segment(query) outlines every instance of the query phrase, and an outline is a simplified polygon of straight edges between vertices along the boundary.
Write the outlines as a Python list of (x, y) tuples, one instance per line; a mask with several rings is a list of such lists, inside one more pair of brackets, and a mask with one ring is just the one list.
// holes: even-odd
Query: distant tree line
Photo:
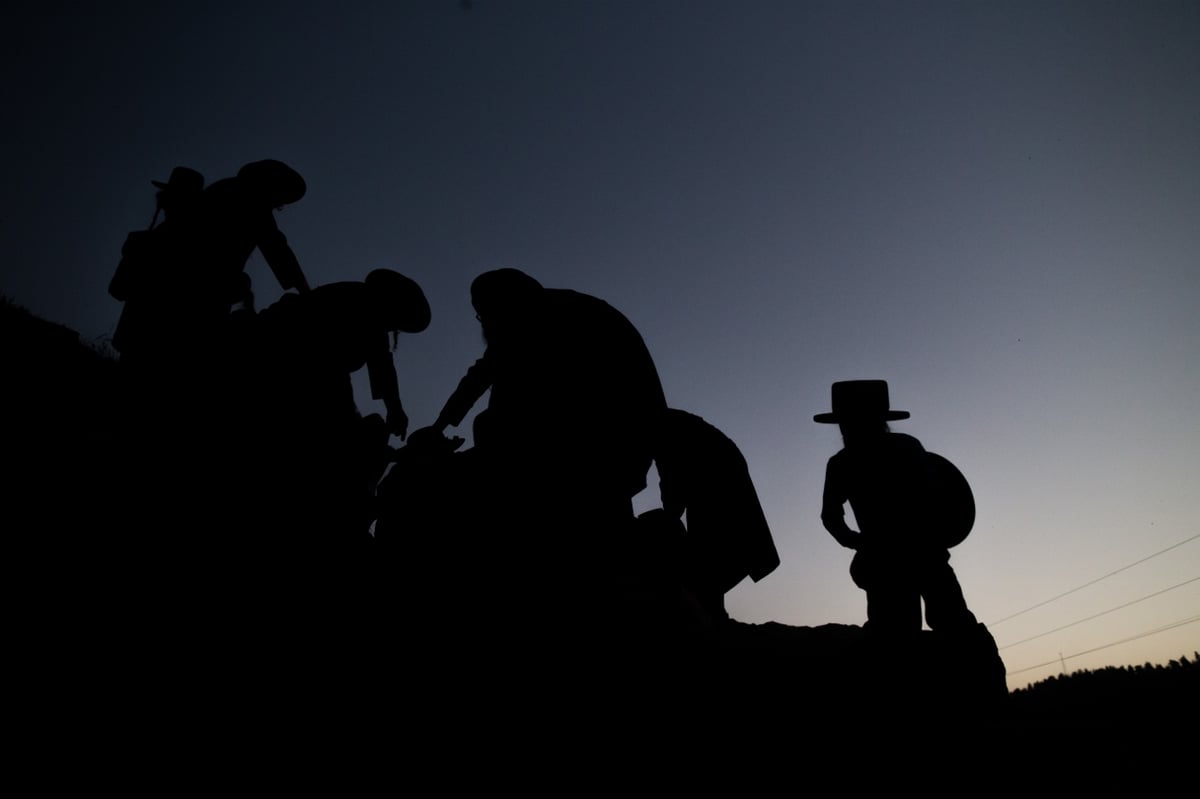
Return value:
[(1040, 719), (1074, 719), (1079, 721), (1140, 718), (1170, 718), (1200, 708), (1200, 652), (1194, 652), (1190, 660), (1184, 655), (1165, 664), (1146, 664), (1133, 666), (1110, 666), (1095, 670), (1082, 670), (1062, 675), (1055, 675), (1010, 693), (1010, 708), (1017, 718)]

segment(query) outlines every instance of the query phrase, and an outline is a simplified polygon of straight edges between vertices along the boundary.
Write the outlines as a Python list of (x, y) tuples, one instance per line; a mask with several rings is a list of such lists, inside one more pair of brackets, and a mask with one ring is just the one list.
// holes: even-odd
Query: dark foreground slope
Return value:
[[(733, 765), (741, 790), (768, 776), (832, 775), (846, 785), (891, 784), (899, 772), (879, 766), (891, 755), (909, 778), (952, 778), (951, 755), (1019, 765), (1011, 774), (1027, 785), (1038, 757), (1072, 778), (1098, 773), (1094, 746), (1178, 740), (1168, 722), (1193, 719), (1198, 702), (1196, 661), (1168, 669), (1062, 681), (1009, 696), (1003, 663), (985, 627), (960, 638), (926, 632), (905, 640), (881, 639), (856, 626), (717, 623), (700, 615), (684, 591), (644, 569), (587, 614), (576, 614), (547, 586), (533, 586), (537, 607), (514, 606), (503, 593), (475, 592), (450, 560), (424, 560), (404, 538), (369, 563), (343, 559), (248, 558), (235, 546), (198, 558), (203, 540), (179, 540), (178, 527), (195, 509), (163, 506), (150, 535), (131, 536), (119, 508), (142, 489), (123, 480), (126, 453), (117, 421), (130, 402), (169, 402), (169, 398), (124, 396), (115, 361), (80, 341), (77, 333), (0, 302), (4, 564), (9, 599), (5, 642), (11, 728), (21, 741), (12, 754), (45, 774), (79, 773), (126, 782), (153, 767), (190, 780), (236, 768), (296, 776), (329, 764), (347, 749), (408, 779), (420, 774), (439, 785), (542, 781), (559, 787), (564, 769), (574, 784), (628, 773), (634, 763), (692, 784)], [(188, 457), (185, 419), (178, 437), (180, 458)]]
[(207, 564), (203, 576), (188, 572), (186, 553), (169, 544), (174, 522), (189, 510), (163, 507), (160, 536), (127, 540), (118, 508), (138, 487), (121, 482), (123, 450), (117, 419), (129, 401), (169, 402), (169, 398), (122, 396), (117, 362), (81, 341), (76, 331), (39, 319), (8, 301), (0, 303), (0, 367), (3, 371), (4, 506), (10, 567), (17, 590), (17, 628), (30, 677), (80, 707), (116, 694), (128, 710), (191, 706), (194, 712), (292, 706), (298, 691), (309, 710), (334, 696), (400, 702), (409, 714), (435, 726), (446, 719), (546, 712), (567, 723), (616, 714), (667, 724), (684, 721), (695, 730), (802, 717), (810, 724), (856, 727), (889, 719), (896, 724), (949, 719), (1001, 725), (1044, 724), (1054, 715), (1077, 715), (1087, 702), (1058, 700), (1039, 713), (1028, 698), (1016, 706), (1006, 692), (1003, 663), (986, 628), (958, 639), (927, 632), (909, 640), (882, 640), (855, 626), (791, 627), (779, 624), (712, 623), (692, 613), (679, 589), (645, 573), (608, 601), (604, 623), (559, 613), (546, 625), (498, 605), (439, 615), (446, 596), (465, 594), (452, 571), (436, 578), (411, 579), (425, 564), (404, 561), (404, 546), (356, 576), (347, 562), (237, 568), (238, 552)]

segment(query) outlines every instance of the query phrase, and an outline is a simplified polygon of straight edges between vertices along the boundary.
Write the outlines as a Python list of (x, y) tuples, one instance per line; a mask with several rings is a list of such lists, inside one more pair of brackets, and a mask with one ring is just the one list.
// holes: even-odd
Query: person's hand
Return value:
[(406, 439), (409, 421), (407, 416), (403, 409), (397, 406), (393, 406), (388, 409), (387, 420), (388, 431), (392, 434), (398, 436), (402, 440)]

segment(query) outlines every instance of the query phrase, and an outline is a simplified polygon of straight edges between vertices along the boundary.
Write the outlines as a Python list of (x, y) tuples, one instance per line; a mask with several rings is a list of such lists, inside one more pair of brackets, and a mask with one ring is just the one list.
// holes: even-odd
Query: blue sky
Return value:
[[(991, 623), (1187, 540), (1179, 547), (992, 628), (1002, 646), (1070, 624), (1066, 629), (1002, 650), (1013, 688), (1060, 670), (1165, 660), (1200, 649), (1200, 510), (1200, 321), (1200, 6), (1186, 2), (504, 2), (314, 3), (22, 3), (2, 12), (6, 177), (0, 196), (1, 292), (92, 339), (110, 335), (121, 308), (105, 291), (126, 232), (148, 223), (154, 205), (150, 182), (185, 164), (215, 180), (260, 157), (286, 160), (308, 179), (308, 196), (277, 215), (312, 284), (360, 278), (377, 266), (397, 268), (422, 284), (434, 310), (429, 330), (402, 339), (394, 358), (413, 425), (428, 424), (482, 345), (467, 295), (472, 277), (493, 267), (520, 267), (547, 285), (587, 291), (612, 302), (640, 328), (657, 362), (669, 401), (721, 427), (745, 452), (784, 562), (767, 580), (735, 588), (727, 603), (736, 619), (804, 625), (863, 622), (866, 601), (846, 574), (850, 556), (823, 531), (818, 516), (824, 462), (840, 445), (835, 428), (812, 423), (837, 379), (882, 377), (911, 420), (894, 425), (960, 465), (977, 492), (978, 527), (952, 556), (971, 608)], [(268, 270), (250, 264), (260, 306), (279, 296)]]

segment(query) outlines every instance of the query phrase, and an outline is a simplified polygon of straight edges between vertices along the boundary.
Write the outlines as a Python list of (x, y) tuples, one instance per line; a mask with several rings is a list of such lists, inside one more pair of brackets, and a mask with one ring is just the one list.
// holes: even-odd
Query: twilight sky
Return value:
[[(0, 292), (93, 340), (111, 335), (121, 307), (105, 293), (126, 232), (150, 222), (154, 180), (185, 164), (216, 181), (253, 159), (281, 158), (306, 176), (308, 196), (276, 215), (313, 285), (363, 277), (373, 267), (395, 267), (423, 285), (434, 312), (428, 331), (402, 338), (395, 357), (412, 426), (428, 425), (482, 345), (467, 293), (471, 279), (490, 268), (517, 266), (548, 285), (593, 293), (621, 309), (645, 335), (672, 405), (701, 415), (733, 437), (746, 455), (784, 562), (760, 584), (742, 583), (726, 601), (735, 619), (809, 626), (865, 620), (865, 598), (846, 573), (851, 555), (825, 534), (818, 517), (825, 460), (841, 446), (836, 427), (814, 424), (835, 379), (884, 378), (911, 420), (893, 425), (958, 463), (976, 490), (978, 526), (951, 558), (971, 607), (997, 638), (1013, 688), (1067, 669), (1165, 661), (1200, 649), (1200, 10), (1196, 2), (902, 2), (709, 2), (702, 0), (501, 0), (393, 2), (213, 2), (201, 4), (13, 2), (0, 15), (5, 179), (0, 190)], [(280, 293), (258, 256), (249, 268), (261, 307)], [(1112, 576), (1008, 620), (1009, 616), (1114, 572)], [(638, 498), (639, 510), (658, 505), (655, 489)]]

